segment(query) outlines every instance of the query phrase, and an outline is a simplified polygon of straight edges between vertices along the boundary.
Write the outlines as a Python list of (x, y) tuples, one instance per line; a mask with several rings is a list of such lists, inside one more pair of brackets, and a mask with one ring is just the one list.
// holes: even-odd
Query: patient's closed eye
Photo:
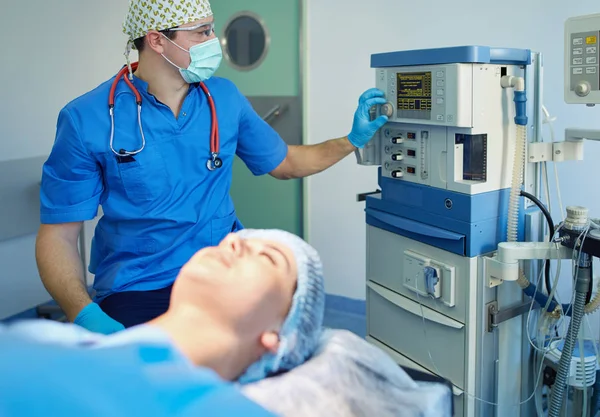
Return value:
[(277, 266), (277, 263), (275, 259), (271, 254), (266, 251), (264, 251), (260, 254), (266, 257), (274, 266)]

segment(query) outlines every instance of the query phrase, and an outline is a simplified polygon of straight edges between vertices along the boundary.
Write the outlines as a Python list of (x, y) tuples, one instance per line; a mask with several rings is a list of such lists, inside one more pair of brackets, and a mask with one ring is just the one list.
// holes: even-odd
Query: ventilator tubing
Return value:
[(567, 336), (564, 344), (559, 362), (559, 368), (551, 393), (551, 400), (549, 408), (548, 417), (559, 417), (561, 410), (567, 379), (569, 375), (571, 360), (575, 342), (579, 333), (579, 329), (584, 315), (584, 310), (587, 291), (587, 287), (591, 278), (591, 269), (579, 267), (575, 285), (576, 289), (575, 294), (575, 301), (573, 307), (573, 314), (570, 322)]
[(509, 202), (507, 238), (509, 242), (513, 242), (517, 241), (520, 194), (521, 190), (521, 185), (523, 181), (524, 169), (526, 138), (526, 126), (521, 125), (517, 125), (515, 150)]
[[(525, 109), (524, 104), (526, 100), (523, 92), (519, 91), (515, 91), (515, 105), (517, 114), (515, 118), (516, 128), (516, 142), (513, 163), (511, 186), (509, 202), (507, 233), (507, 241), (516, 243), (518, 234), (519, 208), (521, 185), (523, 181), (526, 152), (527, 138), (527, 131), (526, 127), (527, 119), (524, 115)], [(549, 306), (547, 311), (553, 311), (558, 304), (552, 300), (548, 303), (548, 297), (537, 290), (535, 285), (531, 284), (520, 268), (517, 283), (523, 290), (528, 289), (525, 293), (529, 296), (535, 298), (538, 303), (542, 306)], [(599, 290), (589, 304), (584, 306), (584, 315), (595, 313), (600, 307), (600, 280), (597, 285)], [(562, 306), (563, 311), (567, 311), (567, 306)]]
[[(515, 86), (514, 99), (516, 115), (514, 119), (516, 127), (516, 141), (513, 162), (511, 185), (509, 201), (507, 232), (507, 241), (512, 242), (517, 241), (518, 229), (519, 206), (521, 187), (523, 182), (527, 135), (526, 127), (527, 123), (526, 108), (526, 96), (523, 79), (519, 77), (503, 77), (502, 81), (502, 85), (506, 87), (511, 86)], [(520, 284), (524, 289), (527, 285), (523, 286), (521, 281)], [(524, 275), (523, 280), (527, 281)], [(519, 277), (520, 282), (522, 277)]]
[[(519, 206), (521, 186), (523, 181), (524, 171), (525, 153), (527, 140), (527, 135), (526, 126), (518, 124), (516, 126), (516, 140), (513, 164), (511, 184), (508, 213), (507, 236), (508, 242), (516, 242), (518, 234)], [(520, 287), (524, 289), (529, 287), (530, 283), (520, 268), (517, 282)]]
[[(521, 185), (523, 182), (527, 140), (526, 94), (521, 79), (514, 78), (506, 81), (506, 85), (515, 85), (514, 99), (516, 115), (514, 119), (516, 127), (516, 141), (514, 153), (510, 193), (509, 200), (507, 230), (507, 238), (508, 242), (516, 242), (518, 236), (519, 208)], [(519, 269), (517, 283), (524, 291), (528, 296), (532, 297), (542, 306), (548, 306), (548, 311), (552, 311), (557, 307), (557, 303), (552, 300), (548, 304), (548, 297), (537, 290), (536, 286), (530, 283), (521, 269)], [(598, 304), (600, 307), (600, 297), (598, 297)]]

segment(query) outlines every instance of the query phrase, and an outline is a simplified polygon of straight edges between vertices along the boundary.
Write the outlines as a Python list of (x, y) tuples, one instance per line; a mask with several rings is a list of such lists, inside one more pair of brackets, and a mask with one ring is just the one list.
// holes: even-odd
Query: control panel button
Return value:
[(573, 73), (574, 75), (578, 75), (583, 74), (583, 68), (573, 68)]
[(444, 72), (442, 71), (437, 71), (436, 76), (439, 78), (443, 78), (444, 76)]
[(597, 52), (597, 47), (586, 47), (586, 53), (589, 54), (596, 54)]
[(437, 115), (436, 119), (439, 121), (444, 121), (444, 115)]
[(441, 105), (445, 104), (444, 103), (444, 99), (442, 98), (437, 98), (436, 100), (436, 104)]
[(574, 38), (573, 41), (573, 45), (583, 45), (583, 38)]
[(583, 48), (577, 48), (573, 49), (573, 55), (582, 55), (583, 53)]
[(444, 94), (444, 90), (442, 89), (437, 89), (436, 95), (437, 94), (439, 96), (445, 95)]
[(573, 62), (573, 65), (579, 65), (583, 64), (583, 58), (574, 58), (572, 62)]
[(586, 44), (590, 45), (591, 44), (596, 44), (597, 42), (597, 36), (590, 36), (586, 37)]
[(595, 67), (589, 67), (587, 68), (586, 69), (586, 74), (596, 74), (597, 72), (597, 68)]
[(444, 80), (437, 80), (437, 83), (436, 83), (438, 87), (443, 87), (444, 85)]
[(586, 64), (596, 64), (597, 62), (597, 58), (595, 57), (586, 57)]

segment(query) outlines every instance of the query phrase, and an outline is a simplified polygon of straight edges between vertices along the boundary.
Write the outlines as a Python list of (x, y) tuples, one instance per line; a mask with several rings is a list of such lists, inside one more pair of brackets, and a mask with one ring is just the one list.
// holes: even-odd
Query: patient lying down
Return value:
[[(450, 390), (441, 384), (420, 385), (414, 381), (384, 353), (364, 340), (346, 331), (322, 330), (324, 307), (323, 271), (318, 253), (302, 239), (286, 232), (275, 230), (245, 230), (229, 236), (218, 247), (202, 250), (184, 267), (175, 285), (170, 311), (163, 318), (153, 323), (170, 333), (179, 347), (199, 364), (216, 369), (223, 377), (240, 382), (243, 393), (272, 412), (288, 417), (317, 416), (339, 417), (382, 416), (446, 416), (450, 409)], [(207, 331), (190, 331), (190, 329), (207, 329)]]
[[(65, 365), (59, 370), (48, 369), (48, 375), (63, 375), (53, 383), (60, 387), (68, 372), (72, 371), (68, 386), (93, 390), (97, 380), (105, 399), (109, 399), (127, 416), (127, 406), (161, 407), (165, 410), (186, 406), (190, 414), (167, 411), (155, 415), (183, 416), (192, 415), (228, 415), (263, 416), (267, 414), (252, 414), (248, 404), (241, 408), (231, 391), (206, 388), (204, 397), (194, 397), (194, 404), (185, 393), (205, 387), (220, 385), (216, 377), (205, 376), (207, 371), (235, 384), (228, 386), (242, 398), (271, 412), (286, 417), (314, 416), (343, 417), (374, 416), (446, 416), (450, 392), (442, 386), (422, 387), (415, 383), (385, 354), (365, 341), (347, 332), (322, 329), (325, 299), (321, 261), (315, 249), (296, 236), (279, 230), (244, 230), (227, 236), (218, 246), (202, 249), (189, 260), (181, 270), (173, 286), (169, 311), (151, 322), (108, 336), (91, 333), (74, 326), (36, 322), (29, 327), (23, 325), (18, 332), (3, 331), (0, 324), (0, 343), (7, 343), (10, 358), (0, 365), (30, 381), (26, 363), (35, 353), (16, 359), (23, 349), (11, 334), (18, 333), (47, 344), (67, 345), (69, 349), (52, 351), (53, 360), (45, 347), (46, 358), (37, 365), (37, 373), (61, 359)], [(123, 353), (124, 348), (136, 348), (140, 343), (165, 346), (187, 365), (180, 367), (176, 359), (164, 355), (159, 363), (143, 354), (128, 356)], [(48, 400), (53, 405), (72, 404), (73, 399), (63, 400), (63, 390), (57, 389)], [(83, 396), (81, 402), (88, 416), (104, 415)], [(76, 369), (76, 360), (83, 360), (94, 377), (90, 379)], [(14, 397), (15, 415), (23, 415), (23, 407), (29, 404)], [(12, 381), (11, 388), (38, 394), (29, 382), (21, 388)], [(112, 383), (102, 385), (102, 378), (115, 381), (115, 394), (107, 392)], [(169, 407), (153, 403), (169, 399)], [(125, 386), (116, 384), (123, 379), (129, 381)], [(125, 389), (140, 389), (128, 395)], [(127, 398), (123, 403), (116, 400), (119, 396)], [(0, 387), (4, 383), (0, 371)]]

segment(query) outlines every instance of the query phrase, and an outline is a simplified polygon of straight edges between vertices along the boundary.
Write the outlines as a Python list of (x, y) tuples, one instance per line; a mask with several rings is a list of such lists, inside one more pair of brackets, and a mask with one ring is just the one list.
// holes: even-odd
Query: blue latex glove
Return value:
[(75, 319), (74, 323), (90, 331), (108, 335), (125, 329), (125, 327), (120, 323), (112, 318), (103, 311), (98, 304), (92, 302), (82, 309)]
[(372, 88), (364, 92), (359, 99), (359, 104), (355, 114), (351, 133), (348, 136), (350, 143), (357, 148), (362, 148), (371, 140), (374, 135), (388, 120), (388, 116), (382, 115), (372, 121), (370, 119), (369, 111), (372, 106), (379, 104), (384, 104), (388, 101), (384, 97), (384, 92), (376, 88)]

